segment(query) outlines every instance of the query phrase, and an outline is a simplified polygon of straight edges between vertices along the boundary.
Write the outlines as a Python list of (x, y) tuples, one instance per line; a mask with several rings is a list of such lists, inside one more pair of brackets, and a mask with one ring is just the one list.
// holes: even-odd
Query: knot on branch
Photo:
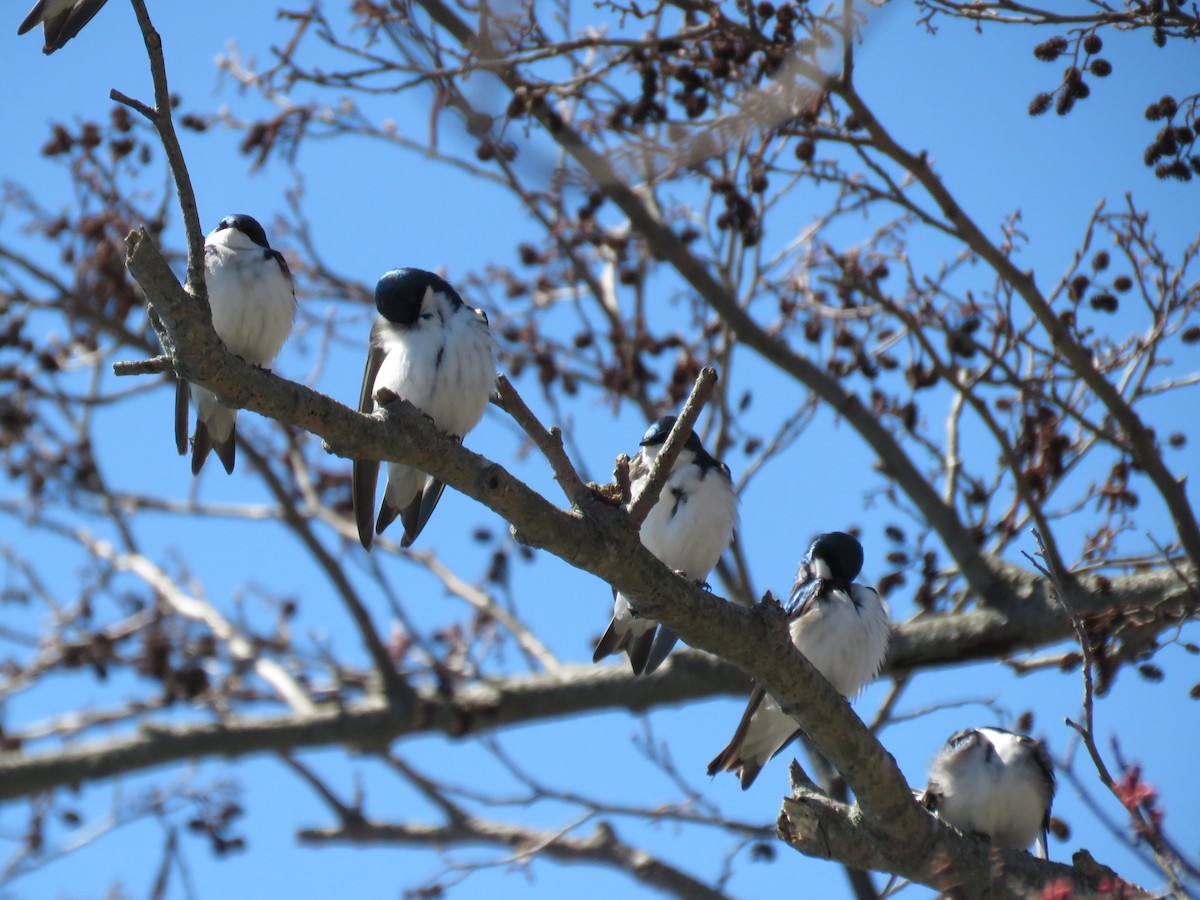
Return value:
[(790, 623), (790, 617), (780, 601), (768, 590), (753, 608), (753, 613), (764, 625), (770, 634), (784, 634), (789, 643), (791, 640), (789, 627)]

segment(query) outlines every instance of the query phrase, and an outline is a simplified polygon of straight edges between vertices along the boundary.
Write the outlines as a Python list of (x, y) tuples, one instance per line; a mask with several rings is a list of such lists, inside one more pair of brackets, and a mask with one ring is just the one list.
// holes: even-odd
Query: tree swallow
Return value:
[[(730, 542), (737, 519), (736, 506), (737, 501), (728, 467), (707, 453), (697, 435), (691, 432), (657, 501), (640, 528), (641, 543), (668, 567), (695, 582), (703, 582)], [(614, 616), (594, 652), (594, 662), (624, 649), (635, 674), (651, 674), (664, 661), (677, 641), (677, 635), (665, 626), (658, 628), (655, 620), (640, 617), (627, 596), (614, 592)], [(652, 466), (677, 419), (669, 415), (656, 421), (640, 440), (641, 448), (630, 465), (631, 487), (635, 497), (649, 477)]]
[[(237, 214), (224, 217), (205, 240), (205, 277), (214, 330), (230, 352), (255, 365), (264, 367), (274, 359), (292, 330), (296, 307), (292, 277), (282, 254), (271, 248), (261, 224), (249, 215)], [(235, 429), (237, 410), (222, 405), (214, 393), (192, 384), (189, 391), (198, 413), (193, 439), (192, 472), (198, 475), (211, 450), (215, 450), (228, 474), (233, 471), (236, 457)], [(180, 455), (186, 453), (188, 384), (178, 381), (176, 407), (176, 439)]]
[[(405, 268), (385, 272), (374, 291), (378, 314), (372, 327), (358, 410), (368, 416), (376, 410), (375, 394), (385, 387), (419, 408), (444, 432), (461, 440), (479, 421), (488, 403), (495, 379), (494, 347), (485, 312), (467, 306), (456, 291), (441, 277), (421, 269)], [(403, 464), (389, 463), (387, 488), (373, 530), (380, 534), (399, 515), (405, 528), (400, 546), (409, 547), (420, 533), (440, 499), (445, 484), (430, 475)], [(352, 470), (352, 497), (361, 546), (369, 550), (373, 539), (372, 520), (379, 467), (377, 460), (356, 460)]]
[(43, 53), (48, 55), (60, 49), (80, 31), (96, 14), (104, 5), (107, 0), (38, 0), (18, 29), (18, 35), (23, 35), (42, 22), (44, 30), (44, 42)]
[(1055, 787), (1053, 767), (1045, 747), (1040, 741), (999, 728), (985, 727), (960, 731), (951, 737), (932, 763), (929, 782), (920, 802), (941, 819), (964, 833), (982, 835), (998, 845), (1025, 850), (1036, 840), (1038, 855), (1047, 859), (1047, 833)]
[[(850, 534), (836, 532), (821, 534), (813, 541), (800, 565), (786, 609), (789, 615), (792, 641), (816, 669), (842, 694), (851, 699), (878, 674), (886, 654), (890, 634), (889, 609), (874, 589), (853, 582), (862, 569), (864, 557), (860, 543)], [(744, 791), (753, 783), (763, 765), (801, 733), (799, 727), (761, 687), (756, 685), (732, 740), (707, 767), (710, 776), (720, 771), (737, 771)]]

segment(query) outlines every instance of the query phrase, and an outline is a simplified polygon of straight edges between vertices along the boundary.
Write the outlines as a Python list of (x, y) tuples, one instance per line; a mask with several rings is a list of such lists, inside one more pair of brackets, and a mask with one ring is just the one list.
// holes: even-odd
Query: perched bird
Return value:
[[(418, 269), (405, 268), (388, 271), (379, 280), (374, 295), (379, 314), (372, 327), (358, 410), (368, 415), (376, 410), (375, 393), (385, 388), (418, 407), (445, 433), (460, 439), (478, 423), (488, 403), (495, 379), (494, 347), (485, 312), (468, 307), (454, 289), (438, 275)], [(405, 528), (401, 547), (411, 546), (427, 522), (444, 490), (444, 482), (405, 464), (389, 463), (387, 488), (373, 530), (380, 534), (399, 515)], [(355, 461), (352, 471), (352, 499), (361, 545), (369, 550), (373, 539), (372, 522), (379, 466), (376, 460)]]
[(44, 30), (44, 42), (43, 53), (48, 55), (60, 49), (80, 31), (97, 13), (104, 5), (107, 0), (38, 0), (18, 29), (18, 35), (23, 35), (42, 22)]
[[(675, 462), (674, 467), (655, 504), (639, 529), (642, 544), (667, 566), (695, 582), (703, 582), (731, 540), (736, 521), (736, 497), (728, 467), (707, 453), (697, 435), (692, 431)], [(651, 619), (640, 617), (628, 597), (614, 591), (614, 616), (595, 649), (594, 662), (624, 649), (636, 675), (653, 673), (666, 658), (678, 639), (673, 631)], [(639, 451), (630, 464), (631, 486), (635, 497), (649, 477), (654, 462), (677, 420), (673, 415), (655, 421), (642, 438)]]
[[(810, 662), (841, 694), (851, 699), (880, 672), (890, 637), (889, 608), (874, 589), (853, 582), (862, 569), (864, 556), (861, 545), (853, 536), (840, 532), (823, 533), (813, 541), (799, 567), (786, 609), (789, 615), (792, 641)], [(764, 764), (801, 733), (797, 724), (760, 685), (755, 685), (741, 720), (730, 743), (709, 763), (708, 774), (737, 770), (743, 791), (752, 784)]]
[(986, 727), (960, 731), (951, 737), (932, 763), (928, 785), (920, 802), (945, 822), (963, 832), (981, 835), (1002, 846), (1026, 849), (1036, 840), (1038, 855), (1047, 859), (1046, 837), (1055, 787), (1055, 778), (1051, 761), (1044, 745), (1029, 737), (998, 728)]
[[(293, 280), (283, 255), (271, 248), (261, 224), (249, 215), (237, 214), (224, 217), (205, 240), (205, 279), (214, 329), (228, 350), (253, 365), (265, 366), (274, 359), (292, 330), (296, 308)], [(235, 429), (237, 410), (223, 406), (213, 392), (191, 384), (190, 393), (197, 410), (197, 421), (192, 440), (192, 473), (198, 475), (211, 450), (215, 450), (227, 472), (233, 472), (236, 456)], [(188, 383), (179, 380), (177, 388), (175, 432), (179, 455), (186, 454)]]

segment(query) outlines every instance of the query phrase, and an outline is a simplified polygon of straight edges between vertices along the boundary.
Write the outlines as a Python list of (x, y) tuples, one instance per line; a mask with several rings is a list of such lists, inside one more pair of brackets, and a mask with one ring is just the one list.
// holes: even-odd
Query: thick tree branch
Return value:
[[(720, 695), (742, 695), (750, 683), (736, 667), (694, 650), (681, 650), (650, 678), (634, 678), (621, 666), (563, 666), (553, 675), (505, 678), (470, 686), (450, 698), (422, 690), (412, 716), (395, 709), (388, 713), (375, 701), (352, 704), (339, 713), (321, 709), (311, 721), (289, 718), (235, 721), (223, 726), (155, 727), (131, 738), (82, 744), (71, 750), (0, 758), (0, 798), (29, 796), (56, 787), (185, 760), (210, 752), (231, 757), (329, 744), (385, 742), (417, 733), (440, 732), (462, 736), (604, 709), (628, 709), (632, 712)], [(1016, 604), (1025, 617), (1010, 620), (991, 610), (916, 619), (896, 625), (884, 675), (895, 677), (918, 670), (992, 658), (1066, 640), (1073, 634), (1070, 622), (1044, 590), (1043, 578), (1030, 576), (1027, 598)], [(1169, 571), (1115, 578), (1108, 593), (1077, 586), (1068, 595), (1073, 608), (1083, 617), (1116, 610), (1158, 611), (1158, 631), (1174, 629), (1180, 616), (1195, 616), (1200, 604), (1186, 582)], [(670, 577), (666, 584), (690, 590), (679, 578)], [(1140, 635), (1145, 641), (1157, 632), (1148, 630)]]
[(0, 753), (0, 799), (34, 796), (45, 791), (191, 759), (210, 757), (238, 758), (263, 752), (284, 752), (301, 748), (338, 745), (378, 748), (410, 734), (440, 733), (455, 737), (481, 733), (513, 724), (552, 720), (607, 709), (644, 710), (660, 704), (681, 703), (717, 694), (744, 695), (750, 682), (730, 665), (708, 656), (689, 654), (652, 678), (634, 678), (622, 667), (566, 666), (559, 674), (494, 680), (466, 687), (449, 697), (430, 689), (421, 690), (411, 714), (373, 699), (335, 709), (321, 707), (314, 714), (206, 724), (148, 725), (132, 736), (78, 745), (41, 755)]
[(1039, 859), (1024, 851), (990, 847), (985, 840), (965, 836), (943, 824), (910, 800), (919, 822), (910, 838), (902, 838), (896, 829), (863, 823), (856, 807), (837, 802), (822, 793), (793, 766), (793, 796), (784, 799), (776, 828), (781, 840), (809, 857), (833, 860), (859, 869), (891, 872), (909, 880), (932, 887), (944, 896), (962, 896), (980, 900), (1018, 900), (1039, 895), (1043, 886), (1052, 882), (1068, 882), (1079, 896), (1095, 893), (1099, 885), (1074, 867)]

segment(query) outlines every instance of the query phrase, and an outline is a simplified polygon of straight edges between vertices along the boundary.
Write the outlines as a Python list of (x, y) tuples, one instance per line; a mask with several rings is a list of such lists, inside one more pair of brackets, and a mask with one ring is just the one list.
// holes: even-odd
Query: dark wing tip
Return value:
[(213, 447), (227, 474), (232, 474), (235, 466), (236, 458), (236, 452), (235, 431), (230, 434), (228, 441), (218, 443), (214, 442)]
[(713, 760), (709, 764), (707, 768), (707, 774), (711, 777), (723, 771), (729, 771), (729, 759), (733, 752), (733, 746), (730, 744), (723, 748)]
[(206, 426), (204, 422), (197, 420), (196, 426), (192, 441), (192, 449), (191, 470), (193, 475), (198, 475), (202, 468), (213, 446)]
[(668, 657), (678, 640), (678, 635), (672, 630), (664, 626), (660, 626), (652, 644), (644, 674), (648, 675), (654, 673)]
[(180, 456), (186, 455), (188, 448), (188, 436), (187, 432), (188, 420), (189, 386), (187, 382), (181, 379), (177, 379), (176, 384), (175, 417), (175, 439), (177, 451)]
[(48, 55), (61, 48), (78, 34), (95, 16), (108, 0), (80, 0), (69, 10), (45, 22), (46, 44), (42, 51)]
[(740, 784), (741, 790), (746, 791), (753, 784), (762, 768), (762, 765), (757, 763), (743, 761), (739, 772)]
[(370, 550), (374, 534), (374, 505), (379, 466), (377, 461), (364, 460), (352, 463), (352, 507), (360, 542), (365, 550)]
[(625, 648), (634, 674), (640, 676), (646, 674), (647, 665), (657, 629), (653, 628), (645, 633), (628, 641)]
[(606, 630), (596, 645), (593, 656), (593, 663), (598, 663), (604, 658), (617, 652), (622, 649), (627, 634), (619, 635), (617, 631), (617, 624), (615, 616), (610, 622)]
[(29, 13), (18, 28), (17, 33), (18, 36), (24, 35), (34, 28), (40, 20), (39, 15), (41, 4), (37, 3)]
[(382, 503), (377, 517), (375, 523), (375, 534), (382, 534), (387, 527), (396, 519), (399, 511), (388, 505), (386, 498)]
[(424, 486), (408, 507), (400, 512), (405, 532), (401, 540), (401, 547), (406, 548), (412, 545), (423, 530), (437, 505), (445, 488), (445, 484), (432, 476), (428, 476)]
[(751, 761), (745, 761), (740, 757), (741, 745), (737, 735), (710, 763), (707, 770), (708, 776), (713, 776), (723, 771), (736, 772), (739, 778), (740, 786), (743, 791), (747, 790), (754, 781), (761, 770), (762, 766)]

